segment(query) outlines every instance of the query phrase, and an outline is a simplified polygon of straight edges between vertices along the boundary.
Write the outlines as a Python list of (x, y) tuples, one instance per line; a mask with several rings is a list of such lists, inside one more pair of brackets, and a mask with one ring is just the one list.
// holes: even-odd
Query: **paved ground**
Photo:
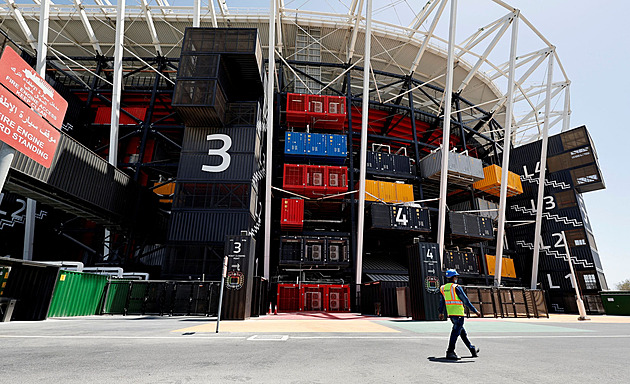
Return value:
[(472, 383), (547, 383), (560, 382), (583, 383), (624, 383), (630, 376), (630, 317), (592, 317), (590, 322), (578, 322), (575, 316), (553, 316), (549, 319), (469, 319), (466, 324), (471, 340), (481, 348), (479, 359), (469, 358), (460, 341), (458, 352), (465, 358), (457, 362), (443, 360), (450, 326), (445, 322), (416, 322), (406, 319), (389, 319), (354, 315), (286, 314), (243, 321), (223, 321), (218, 335), (214, 319), (199, 317), (132, 317), (112, 316), (50, 319), (42, 322), (22, 322), (0, 323), (0, 383), (354, 383), (442, 383), (452, 380), (465, 380)]

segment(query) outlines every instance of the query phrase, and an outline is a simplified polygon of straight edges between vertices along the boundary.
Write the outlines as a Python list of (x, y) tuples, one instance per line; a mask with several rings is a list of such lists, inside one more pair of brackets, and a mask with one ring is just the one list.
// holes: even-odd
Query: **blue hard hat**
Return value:
[(450, 278), (455, 276), (459, 276), (458, 272), (454, 269), (448, 269), (445, 273), (446, 278)]

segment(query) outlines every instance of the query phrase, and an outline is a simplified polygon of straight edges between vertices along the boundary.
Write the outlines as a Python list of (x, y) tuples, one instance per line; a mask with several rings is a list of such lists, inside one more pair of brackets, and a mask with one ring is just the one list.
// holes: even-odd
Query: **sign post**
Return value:
[(217, 315), (217, 321), (216, 330), (215, 334), (219, 332), (219, 328), (221, 316), (222, 306), (224, 291), (224, 285), (227, 274), (228, 260), (228, 256), (225, 256), (224, 259), (220, 289), (218, 308)]

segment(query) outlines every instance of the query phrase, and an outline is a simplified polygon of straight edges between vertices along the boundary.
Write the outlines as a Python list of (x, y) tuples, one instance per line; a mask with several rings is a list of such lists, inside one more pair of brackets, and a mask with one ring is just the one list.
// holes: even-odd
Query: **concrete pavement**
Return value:
[(538, 382), (608, 383), (627, 382), (630, 372), (627, 360), (630, 355), (630, 317), (593, 316), (590, 322), (578, 322), (575, 315), (553, 316), (549, 319), (468, 319), (465, 326), (472, 341), (481, 348), (479, 359), (468, 358), (462, 343), (458, 344), (458, 352), (464, 358), (456, 363), (443, 360), (450, 328), (448, 322), (415, 322), (408, 319), (391, 319), (345, 314), (314, 314), (271, 315), (245, 321), (221, 321), (221, 333), (215, 333), (215, 320), (203, 317), (102, 316), (52, 319), (41, 322), (22, 322), (0, 323), (0, 347), (3, 352), (0, 367), (0, 383), (249, 383), (417, 383), (465, 380), (472, 383), (509, 382), (523, 383)]

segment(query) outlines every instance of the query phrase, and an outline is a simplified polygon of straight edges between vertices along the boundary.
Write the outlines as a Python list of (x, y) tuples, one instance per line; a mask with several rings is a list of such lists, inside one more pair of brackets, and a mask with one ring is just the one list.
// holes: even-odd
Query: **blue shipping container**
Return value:
[(306, 154), (309, 156), (326, 156), (326, 135), (314, 133), (307, 133), (306, 136)]
[(347, 136), (341, 135), (330, 134), (326, 136), (326, 156), (336, 157), (347, 158)]
[(284, 153), (288, 155), (303, 155), (306, 153), (305, 148), (306, 138), (306, 134), (302, 132), (290, 132), (286, 131), (285, 134), (285, 149)]

